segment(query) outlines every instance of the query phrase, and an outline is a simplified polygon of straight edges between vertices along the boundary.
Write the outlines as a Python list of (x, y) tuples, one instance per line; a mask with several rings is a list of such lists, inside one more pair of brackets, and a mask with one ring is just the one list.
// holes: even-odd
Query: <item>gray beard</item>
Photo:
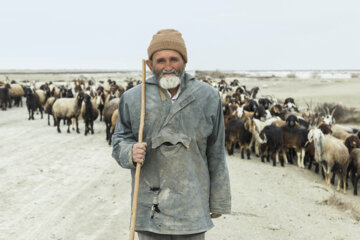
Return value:
[(160, 87), (164, 89), (171, 89), (175, 88), (180, 85), (181, 81), (180, 77), (173, 75), (165, 75), (160, 78), (159, 83)]

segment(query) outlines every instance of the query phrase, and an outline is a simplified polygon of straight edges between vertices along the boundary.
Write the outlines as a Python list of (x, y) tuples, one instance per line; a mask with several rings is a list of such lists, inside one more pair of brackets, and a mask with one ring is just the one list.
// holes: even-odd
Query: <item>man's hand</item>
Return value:
[(211, 218), (220, 218), (218, 217), (222, 216), (222, 214), (212, 213), (211, 214)]
[(147, 144), (145, 143), (135, 143), (132, 147), (132, 160), (134, 163), (138, 163), (143, 164), (145, 158), (146, 148)]

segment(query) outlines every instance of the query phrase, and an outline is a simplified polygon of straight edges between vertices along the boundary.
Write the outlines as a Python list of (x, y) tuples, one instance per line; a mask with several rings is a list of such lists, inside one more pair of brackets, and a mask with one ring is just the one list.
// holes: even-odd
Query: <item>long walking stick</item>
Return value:
[[(131, 219), (130, 236), (130, 240), (134, 240), (135, 230), (136, 219), (137, 205), (138, 200), (139, 184), (140, 172), (141, 168), (141, 164), (137, 163), (136, 167), (135, 180), (133, 196), (132, 210)], [(141, 107), (140, 124), (138, 138), (138, 142), (142, 144), (145, 113), (145, 90), (146, 68), (145, 61), (143, 58), (142, 63), (142, 81), (141, 102)]]

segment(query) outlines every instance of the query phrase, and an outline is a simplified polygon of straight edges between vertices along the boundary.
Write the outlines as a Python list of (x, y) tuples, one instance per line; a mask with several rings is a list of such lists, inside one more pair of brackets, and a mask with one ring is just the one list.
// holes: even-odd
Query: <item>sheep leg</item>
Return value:
[(33, 121), (34, 119), (34, 110), (32, 108), (32, 112), (31, 117)]
[(296, 151), (297, 159), (297, 163), (298, 167), (302, 168), (301, 162), (301, 158), (300, 153), (299, 151)]
[(91, 127), (91, 134), (94, 134), (93, 123), (95, 122), (92, 120), (90, 121)]
[(248, 160), (250, 160), (250, 151), (251, 145), (246, 145), (247, 157)]
[(32, 119), (31, 118), (31, 110), (32, 109), (28, 108), (29, 117), (28, 120)]
[(68, 128), (67, 133), (70, 133), (70, 131), (71, 119), (67, 119), (67, 124)]
[(260, 155), (259, 151), (260, 143), (257, 141), (255, 141), (255, 151), (256, 157), (259, 157)]
[(284, 161), (284, 164), (288, 164), (288, 160), (286, 154), (286, 149), (282, 149), (282, 153)]
[(305, 168), (304, 162), (305, 154), (305, 150), (303, 149), (301, 149), (301, 164), (302, 168)]
[(265, 159), (264, 152), (261, 152), (261, 161), (264, 162), (265, 162), (264, 157)]
[[(74, 118), (71, 119), (72, 125), (72, 130), (75, 130), (75, 123)], [(78, 130), (78, 126), (76, 127), (77, 133), (79, 133)], [(76, 119), (77, 119), (77, 118), (76, 117)], [(76, 122), (76, 124), (77, 124), (77, 123)]]
[(48, 114), (48, 126), (50, 126), (50, 114)]
[(89, 125), (88, 127), (89, 124), (87, 116), (84, 120), (85, 124), (85, 133), (84, 133), (86, 137), (89, 131)]
[(340, 191), (341, 179), (339, 176), (338, 181), (338, 182), (336, 190), (339, 191)]
[(61, 133), (60, 126), (61, 119), (60, 118), (56, 120), (57, 128), (58, 133)]
[(267, 162), (270, 162), (270, 158), (271, 154), (270, 155), (270, 150), (271, 149), (267, 148), (267, 155), (266, 159), (267, 157)]
[[(331, 184), (334, 185), (335, 183), (335, 174), (336, 176), (335, 171), (332, 175), (331, 180)], [(329, 172), (329, 174), (330, 174), (330, 173)]]
[(43, 107), (42, 106), (40, 107), (41, 119), (43, 119)]
[(359, 178), (359, 177), (356, 173), (356, 176), (354, 178), (354, 195), (357, 195), (357, 185)]
[(346, 194), (347, 182), (346, 177), (346, 173), (341, 174), (344, 176), (342, 176), (343, 186), (343, 193)]
[(76, 132), (79, 133), (80, 133), (78, 125), (78, 117), (75, 118), (76, 124)]
[(273, 165), (275, 168), (276, 164), (277, 162), (278, 164), (277, 152), (275, 151), (273, 151), (271, 155), (274, 154), (275, 154), (274, 158), (272, 155)]
[(244, 158), (244, 146), (242, 145), (240, 145), (241, 157), (243, 160)]

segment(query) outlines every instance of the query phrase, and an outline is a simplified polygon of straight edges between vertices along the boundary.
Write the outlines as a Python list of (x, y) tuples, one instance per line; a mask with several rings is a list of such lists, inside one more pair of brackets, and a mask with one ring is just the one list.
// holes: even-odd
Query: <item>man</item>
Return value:
[(145, 144), (137, 143), (140, 120), (141, 92), (140, 84), (122, 94), (119, 105), (119, 115), (115, 131), (113, 135), (113, 150), (112, 155), (122, 167), (131, 169), (132, 177), (132, 187), (134, 187), (134, 180), (136, 163), (142, 163), (136, 224), (136, 229), (140, 240), (155, 239), (205, 239), (205, 232), (214, 226), (210, 218), (218, 217), (222, 214), (229, 214), (231, 210), (230, 186), (227, 166), (225, 161), (224, 138), (224, 127), (221, 100), (217, 91), (207, 84), (196, 80), (184, 71), (188, 58), (185, 44), (180, 33), (172, 29), (164, 29), (154, 35), (149, 47), (147, 64), (154, 76), (146, 80), (146, 110), (143, 136)]

